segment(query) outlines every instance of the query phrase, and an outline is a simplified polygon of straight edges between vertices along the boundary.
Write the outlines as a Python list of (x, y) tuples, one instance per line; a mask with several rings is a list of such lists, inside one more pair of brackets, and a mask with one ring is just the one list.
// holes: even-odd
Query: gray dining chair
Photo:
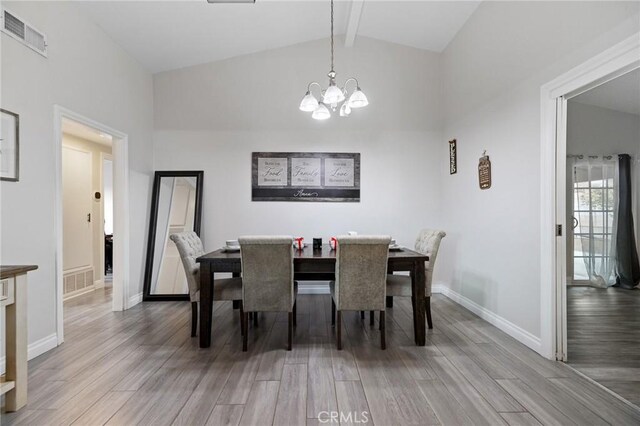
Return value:
[[(429, 330), (433, 328), (430, 303), (433, 273), (441, 241), (446, 235), (445, 231), (438, 230), (424, 229), (420, 231), (415, 243), (415, 250), (430, 257), (425, 264), (426, 274), (425, 297), (425, 310)], [(410, 276), (389, 274), (387, 277), (387, 298), (391, 298), (395, 296), (412, 296), (412, 284)], [(392, 302), (387, 304), (388, 307)]]
[[(198, 304), (200, 297), (200, 266), (195, 260), (204, 254), (204, 248), (201, 240), (195, 232), (189, 232), (177, 233), (170, 235), (170, 239), (174, 242), (179, 252), (186, 275), (192, 309), (191, 336), (196, 336), (198, 316)], [(226, 278), (213, 280), (213, 301), (241, 301), (242, 297), (242, 282), (241, 278)]]
[(291, 350), (292, 344), (293, 327), (295, 323), (296, 286), (294, 282), (293, 251), (293, 238), (289, 236), (246, 236), (238, 238), (241, 250), (242, 278), (243, 284), (242, 288), (243, 322), (243, 351), (247, 351), (248, 329), (248, 313), (253, 313), (256, 320), (258, 312), (288, 312), (288, 341), (287, 350)]
[(386, 350), (385, 309), (386, 281), (390, 236), (362, 236), (345, 236), (337, 237), (335, 281), (330, 282), (330, 288), (332, 299), (332, 325), (336, 325), (336, 333), (337, 349), (342, 350), (341, 332), (342, 318), (342, 311), (380, 311), (380, 328), (381, 348)]

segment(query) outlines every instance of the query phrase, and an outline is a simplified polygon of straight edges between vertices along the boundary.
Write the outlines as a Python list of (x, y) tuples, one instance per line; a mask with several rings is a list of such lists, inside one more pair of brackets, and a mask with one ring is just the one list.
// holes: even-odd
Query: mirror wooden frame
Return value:
[(156, 171), (154, 178), (148, 236), (147, 251), (145, 266), (143, 293), (143, 301), (189, 301), (189, 294), (151, 294), (151, 282), (154, 259), (155, 243), (157, 228), (157, 220), (160, 186), (160, 182), (163, 177), (196, 177), (196, 194), (194, 214), (194, 231), (200, 236), (202, 210), (203, 182), (203, 171)]

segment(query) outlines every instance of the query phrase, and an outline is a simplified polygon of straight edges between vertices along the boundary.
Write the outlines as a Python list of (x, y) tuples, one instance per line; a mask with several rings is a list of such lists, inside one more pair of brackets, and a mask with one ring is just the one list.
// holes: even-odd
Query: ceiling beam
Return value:
[(363, 5), (365, 0), (351, 0), (351, 6), (350, 11), (348, 19), (345, 40), (345, 47), (352, 47), (354, 44), (358, 29), (362, 13)]

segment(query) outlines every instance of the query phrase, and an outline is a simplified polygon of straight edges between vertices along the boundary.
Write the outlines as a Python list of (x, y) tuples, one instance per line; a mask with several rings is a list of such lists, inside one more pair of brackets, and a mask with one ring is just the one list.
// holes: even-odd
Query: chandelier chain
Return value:
[(331, 0), (331, 72), (335, 71), (334, 70), (334, 2), (335, 1)]

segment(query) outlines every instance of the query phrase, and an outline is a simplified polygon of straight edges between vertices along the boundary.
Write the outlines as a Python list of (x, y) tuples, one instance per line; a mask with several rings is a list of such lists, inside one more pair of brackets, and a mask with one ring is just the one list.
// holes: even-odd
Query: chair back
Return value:
[(198, 301), (200, 285), (200, 266), (195, 260), (204, 254), (204, 250), (202, 242), (198, 235), (194, 231), (178, 233), (170, 235), (170, 239), (174, 242), (179, 252), (186, 275), (189, 290), (190, 300), (193, 302)]
[(387, 236), (342, 236), (337, 238), (337, 248), (336, 277), (334, 294), (337, 310), (376, 310), (381, 311), (385, 309), (386, 281), (389, 246), (391, 238)]
[(420, 232), (416, 240), (415, 246), (415, 250), (421, 253), (429, 256), (429, 260), (426, 266), (426, 296), (431, 296), (432, 280), (433, 272), (438, 252), (442, 238), (446, 237), (446, 232), (440, 230), (424, 229), (420, 231)]
[(239, 239), (241, 250), (243, 293), (243, 307), (246, 312), (265, 312), (269, 311), (278, 312), (292, 312), (294, 297), (293, 238), (289, 236), (246, 236)]

